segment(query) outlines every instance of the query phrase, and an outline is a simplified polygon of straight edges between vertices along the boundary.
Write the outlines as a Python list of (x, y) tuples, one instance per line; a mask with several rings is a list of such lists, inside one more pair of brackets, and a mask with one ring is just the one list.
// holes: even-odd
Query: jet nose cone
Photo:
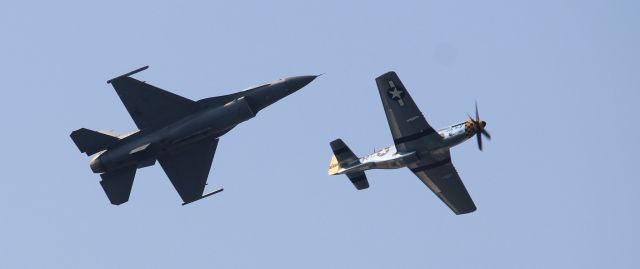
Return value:
[(288, 87), (292, 90), (298, 90), (302, 88), (307, 85), (317, 77), (318, 76), (298, 76), (296, 77), (291, 77), (286, 79), (286, 83)]

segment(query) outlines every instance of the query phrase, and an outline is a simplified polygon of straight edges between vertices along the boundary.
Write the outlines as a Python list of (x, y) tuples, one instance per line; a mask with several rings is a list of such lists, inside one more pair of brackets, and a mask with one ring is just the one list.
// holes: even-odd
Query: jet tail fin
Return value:
[(84, 128), (71, 132), (70, 136), (73, 141), (81, 152), (85, 153), (89, 156), (94, 154), (107, 148), (113, 144), (114, 142), (119, 140), (119, 138), (106, 134)]

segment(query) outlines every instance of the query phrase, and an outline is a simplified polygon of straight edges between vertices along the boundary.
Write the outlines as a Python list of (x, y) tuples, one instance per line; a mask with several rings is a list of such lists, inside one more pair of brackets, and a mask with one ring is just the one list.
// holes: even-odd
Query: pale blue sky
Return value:
[[(0, 76), (2, 83), (2, 178), (0, 182), (0, 268), (8, 268), (486, 268), (638, 268), (640, 232), (639, 199), (637, 104), (640, 98), (640, 4), (636, 1), (235, 1), (221, 4), (210, 1), (20, 1), (0, 3)], [(184, 207), (159, 166), (139, 170), (129, 203), (111, 207), (87, 161), (67, 135), (79, 127), (126, 132), (135, 127), (107, 80), (145, 64), (152, 67), (135, 77), (192, 99), (220, 95), (287, 76), (326, 73), (304, 89), (265, 110), (221, 139), (209, 180), (209, 187), (224, 186), (226, 192)], [(396, 70), (429, 121), (436, 129), (465, 120), (476, 98), (493, 137), (481, 154), (472, 140), (452, 150), (453, 161), (477, 205), (477, 212), (457, 217), (407, 169), (368, 172), (371, 188), (358, 193), (345, 177), (329, 177), (326, 173), (330, 157), (328, 142), (341, 136), (359, 156), (392, 143), (373, 78), (389, 70)]]

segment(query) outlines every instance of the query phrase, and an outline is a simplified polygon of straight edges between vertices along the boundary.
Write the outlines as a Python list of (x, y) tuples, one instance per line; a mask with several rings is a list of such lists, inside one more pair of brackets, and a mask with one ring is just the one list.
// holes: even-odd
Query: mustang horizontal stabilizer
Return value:
[(369, 184), (366, 176), (364, 172), (356, 172), (354, 173), (348, 173), (347, 176), (352, 183), (356, 188), (357, 190), (361, 190), (369, 188)]
[(196, 102), (181, 96), (174, 94), (128, 76), (135, 71), (108, 81), (112, 85), (134, 121), (139, 129), (147, 131), (151, 131), (163, 127), (184, 117), (193, 113), (198, 108)]
[[(354, 165), (359, 163), (359, 160), (356, 156), (346, 144), (340, 139), (337, 139), (329, 143), (334, 154), (332, 158), (330, 163), (329, 174), (332, 175), (339, 173), (342, 168)], [(356, 188), (356, 189), (361, 190), (370, 187), (364, 172), (354, 172), (352, 173), (347, 173), (347, 176)]]
[(101, 174), (102, 181), (100, 183), (102, 187), (109, 199), (112, 204), (117, 205), (123, 204), (129, 200), (130, 195), (136, 171), (136, 167), (132, 166), (113, 171)]
[(185, 204), (204, 198), (203, 194), (217, 146), (219, 140), (207, 138), (177, 149), (170, 150), (166, 153), (159, 155), (158, 160), (176, 190)]
[(340, 139), (337, 139), (329, 143), (335, 156), (340, 166), (344, 166), (358, 162), (358, 158), (356, 156), (346, 144)]
[(110, 146), (115, 142), (119, 140), (118, 138), (110, 135), (91, 130), (84, 128), (71, 132), (70, 136), (78, 148), (82, 153), (85, 153), (89, 156), (108, 148)]

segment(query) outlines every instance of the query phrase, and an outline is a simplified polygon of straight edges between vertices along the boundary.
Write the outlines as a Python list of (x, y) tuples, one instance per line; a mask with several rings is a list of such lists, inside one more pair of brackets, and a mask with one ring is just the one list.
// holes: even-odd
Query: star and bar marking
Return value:
[(403, 98), (404, 93), (405, 92), (398, 89), (397, 88), (393, 82), (394, 81), (389, 81), (389, 85), (390, 87), (388, 93), (389, 94), (391, 99), (397, 100), (400, 106), (404, 106), (404, 102), (402, 98)]

